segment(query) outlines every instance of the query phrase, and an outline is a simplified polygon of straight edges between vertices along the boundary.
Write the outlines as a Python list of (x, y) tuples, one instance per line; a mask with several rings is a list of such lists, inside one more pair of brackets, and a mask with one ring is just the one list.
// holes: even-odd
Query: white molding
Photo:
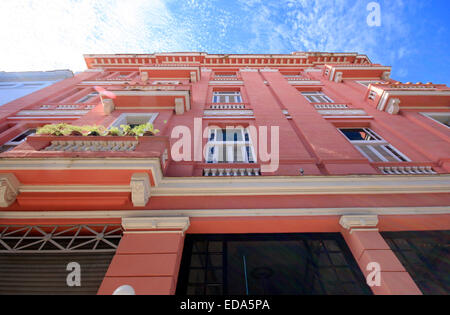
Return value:
[(17, 117), (9, 117), (6, 119), (10, 120), (14, 120), (35, 119), (46, 119), (50, 120), (65, 119), (77, 119), (81, 117), (82, 116), (21, 116)]
[[(450, 174), (398, 176), (376, 175), (324, 176), (269, 176), (247, 177), (220, 178), (204, 177), (184, 177), (174, 178), (162, 176), (160, 158), (99, 158), (95, 159), (85, 158), (1, 158), (0, 163), (0, 171), (25, 170), (49, 170), (102, 169), (151, 170), (154, 177), (155, 186), (152, 190), (152, 196), (184, 196), (225, 195), (269, 195), (340, 194), (387, 194), (400, 193), (404, 194), (427, 193), (450, 193)], [(33, 189), (30, 185), (25, 189)]]
[[(86, 110), (24, 110), (17, 113), (15, 114), (18, 116), (29, 116), (42, 115), (44, 116), (49, 115), (53, 116), (53, 115), (57, 116), (72, 115), (83, 115), (88, 113), (90, 111)], [(35, 118), (37, 117), (32, 117)]]
[[(258, 72), (258, 69), (256, 68), (242, 68), (238, 70), (241, 72)], [(252, 58), (256, 58), (254, 57), (252, 56)]]
[(236, 110), (216, 109), (210, 109), (208, 110), (204, 110), (203, 114), (206, 115), (216, 116), (220, 115), (229, 116), (243, 116), (247, 115), (249, 116), (253, 116), (253, 110), (246, 110), (244, 109), (240, 110)]
[(189, 228), (190, 222), (189, 217), (155, 217), (126, 217), (122, 218), (122, 225), (126, 232), (129, 232), (135, 230), (158, 230), (162, 231), (167, 230), (178, 230), (184, 232)]
[(349, 116), (357, 116), (359, 119), (361, 115), (362, 116), (366, 116), (367, 114), (364, 110), (346, 109), (326, 109), (322, 110), (318, 110), (316, 111), (322, 115), (333, 116), (338, 116), (342, 115)]
[(259, 72), (279, 72), (279, 71), (278, 69), (264, 68), (259, 70), (261, 71)]
[(0, 211), (0, 218), (5, 219), (56, 219), (60, 218), (71, 219), (95, 219), (108, 218), (110, 219), (119, 218), (140, 217), (145, 218), (149, 217), (153, 218), (158, 217), (191, 217), (189, 218), (202, 217), (299, 217), (322, 216), (374, 215), (392, 216), (399, 215), (435, 215), (450, 214), (450, 206), (444, 207), (371, 207), (348, 208), (344, 207), (340, 208), (292, 208), (260, 209), (204, 209), (166, 210), (104, 210), (68, 211)]
[(367, 119), (373, 119), (373, 116), (360, 116), (356, 115), (352, 116), (339, 116), (341, 115), (333, 116), (325, 116), (324, 114), (323, 118), (326, 119), (346, 119), (350, 118)]
[(289, 80), (288, 83), (292, 85), (320, 85), (323, 83), (320, 81), (305, 80), (299, 81), (295, 81)]
[(361, 228), (367, 228), (376, 227), (378, 224), (378, 216), (376, 215), (345, 215), (340, 218), (339, 223), (342, 227), (346, 229)]
[(244, 83), (244, 82), (240, 80), (237, 80), (233, 81), (209, 81), (209, 85), (221, 85), (225, 84), (234, 85), (243, 85)]

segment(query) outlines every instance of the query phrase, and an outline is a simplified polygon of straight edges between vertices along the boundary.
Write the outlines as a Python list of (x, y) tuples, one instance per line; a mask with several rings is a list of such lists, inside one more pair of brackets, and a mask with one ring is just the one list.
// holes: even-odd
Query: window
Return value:
[(358, 83), (367, 87), (371, 84), (381, 84), (385, 82), (383, 81), (355, 81)]
[(229, 128), (225, 129), (210, 129), (209, 133), (209, 137), (206, 149), (207, 158), (206, 159), (207, 163), (255, 163), (254, 154), (250, 139), (250, 135), (247, 129), (241, 128)]
[(120, 125), (130, 125), (132, 128), (139, 125), (149, 123), (153, 123), (156, 118), (158, 114), (156, 113), (124, 113), (119, 116), (116, 120), (110, 127), (120, 127)]
[(32, 135), (36, 133), (36, 130), (34, 129), (29, 129), (11, 140), (0, 147), (0, 153), (6, 152), (11, 150), (20, 144), (24, 142), (29, 135)]
[(18, 85), (15, 83), (0, 83), (0, 89), (7, 89), (16, 87)]
[(374, 132), (368, 128), (364, 128), (352, 129), (350, 128), (346, 129), (342, 128), (344, 129), (339, 129), (345, 136), (358, 150), (362, 154), (372, 162), (405, 162), (410, 161), (408, 158), (383, 139)]
[(181, 295), (308, 295), (345, 294), (370, 295), (371, 291), (344, 240), (339, 233), (316, 233), (310, 234), (206, 235), (186, 235), (176, 294)]
[(434, 120), (435, 121), (448, 127), (450, 127), (450, 113), (422, 113), (422, 115), (423, 115)]
[(23, 87), (36, 87), (41, 86), (44, 84), (42, 83), (25, 83), (24, 82)]
[(450, 292), (450, 280), (449, 276), (450, 268), (450, 231), (413, 231), (409, 232), (382, 232), (381, 234), (397, 257), (420, 289), (424, 295), (448, 295)]
[(241, 92), (213, 92), (213, 103), (242, 103), (242, 99), (240, 93)]
[(311, 103), (334, 103), (334, 101), (327, 96), (322, 92), (302, 92), (302, 95)]
[(98, 96), (99, 93), (97, 92), (93, 92), (89, 94), (78, 100), (76, 103), (85, 103), (92, 99), (93, 98), (97, 96)]

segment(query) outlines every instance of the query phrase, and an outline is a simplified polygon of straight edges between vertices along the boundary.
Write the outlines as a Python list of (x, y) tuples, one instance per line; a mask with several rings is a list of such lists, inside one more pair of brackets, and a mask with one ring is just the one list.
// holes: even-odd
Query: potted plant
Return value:
[(65, 123), (60, 123), (58, 124), (51, 124), (45, 125), (42, 127), (38, 128), (36, 134), (41, 135), (46, 135), (63, 136), (68, 134), (71, 132), (70, 127), (71, 126)]
[(103, 126), (99, 126), (93, 125), (95, 126), (87, 126), (83, 127), (89, 132), (87, 132), (87, 136), (100, 136), (104, 134), (105, 132), (105, 130)]
[(159, 130), (155, 129), (152, 123), (145, 123), (147, 124), (142, 124), (137, 126), (132, 129), (132, 132), (137, 136), (154, 136), (157, 132), (158, 134)]
[(111, 128), (107, 130), (106, 135), (109, 136), (120, 136), (124, 133), (117, 127), (111, 127)]

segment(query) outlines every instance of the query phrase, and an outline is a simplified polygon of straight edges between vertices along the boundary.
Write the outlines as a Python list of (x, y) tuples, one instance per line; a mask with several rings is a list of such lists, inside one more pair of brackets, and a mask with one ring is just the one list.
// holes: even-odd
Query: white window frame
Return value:
[[(36, 133), (36, 129), (35, 128), (31, 128), (29, 129), (28, 129), (18, 135), (13, 137), (12, 139), (2, 145), (1, 148), (5, 147), (6, 146), (11, 147), (6, 150), (2, 152), (5, 152), (9, 151), (16, 147), (22, 143), (26, 141), (27, 137)], [(33, 132), (28, 135), (23, 139), (18, 141), (15, 141), (13, 140), (31, 131), (34, 130), (34, 132)]]
[(125, 125), (132, 124), (127, 120), (130, 119), (138, 119), (143, 121), (143, 123), (141, 124), (148, 123), (153, 123), (157, 117), (159, 113), (122, 113), (109, 127), (109, 128), (114, 127), (118, 127), (118, 129), (121, 125)]
[(370, 84), (382, 84), (386, 82), (379, 80), (364, 80), (362, 81), (355, 81), (358, 83), (366, 87), (366, 88), (369, 87)]
[[(229, 103), (231, 104), (242, 103), (242, 99), (241, 92), (239, 91), (215, 91), (213, 92), (212, 103)], [(230, 96), (234, 97), (239, 101), (235, 102), (230, 102)], [(220, 102), (220, 97), (223, 96), (225, 97), (225, 102)]]
[(425, 113), (420, 113), (424, 116), (428, 118), (441, 125), (450, 129), (450, 127), (445, 124), (442, 122), (433, 117), (434, 116), (439, 116), (450, 117), (450, 112), (423, 112)]
[[(206, 145), (205, 156), (206, 163), (215, 164), (240, 164), (238, 163), (247, 164), (245, 163), (252, 164), (256, 163), (256, 157), (252, 143), (250, 133), (248, 128), (238, 127), (236, 128), (210, 128), (208, 131), (208, 141)], [(240, 130), (242, 140), (234, 141), (235, 140), (229, 141), (217, 140), (218, 130), (223, 131), (231, 130)], [(226, 161), (219, 161), (219, 147), (226, 147), (227, 152), (226, 154), (227, 156)], [(242, 161), (237, 160), (236, 162), (234, 159), (234, 147), (237, 146), (240, 148), (243, 159)], [(247, 147), (249, 148), (250, 158), (247, 154)], [(248, 141), (245, 140), (246, 133), (248, 136)], [(211, 154), (212, 147), (214, 152)], [(213, 141), (211, 139), (214, 134)]]
[(85, 103), (91, 99), (98, 96), (100, 94), (97, 92), (93, 92), (89, 93), (90, 94), (84, 96), (74, 103)]
[(315, 91), (311, 92), (301, 92), (302, 95), (311, 103), (334, 103), (334, 101), (324, 93), (321, 91)]
[[(384, 151), (398, 162), (409, 162), (411, 161), (408, 157), (398, 150), (388, 142), (369, 128), (352, 128), (338, 128), (339, 132), (351, 143), (352, 143), (359, 152), (371, 162), (393, 162), (386, 159), (375, 147), (376, 146)], [(379, 140), (351, 140), (346, 136), (342, 130), (346, 129), (360, 129), (362, 130), (374, 138)], [(367, 148), (378, 157), (381, 161), (373, 161), (359, 146), (363, 146)], [(401, 160), (397, 155), (401, 156), (405, 161)], [(392, 153), (393, 150), (396, 154)], [(388, 146), (390, 150), (386, 148)]]

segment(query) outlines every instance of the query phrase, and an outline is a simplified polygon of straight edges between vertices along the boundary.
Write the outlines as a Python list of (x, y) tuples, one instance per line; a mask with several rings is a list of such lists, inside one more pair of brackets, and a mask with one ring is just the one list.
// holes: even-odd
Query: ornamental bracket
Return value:
[(150, 182), (148, 173), (136, 173), (132, 175), (130, 184), (131, 188), (131, 196), (132, 202), (135, 207), (142, 207), (146, 206), (150, 198)]
[(7, 207), (14, 203), (19, 193), (19, 189), (20, 183), (14, 174), (8, 173), (10, 174), (0, 174), (0, 207), (6, 208)]

